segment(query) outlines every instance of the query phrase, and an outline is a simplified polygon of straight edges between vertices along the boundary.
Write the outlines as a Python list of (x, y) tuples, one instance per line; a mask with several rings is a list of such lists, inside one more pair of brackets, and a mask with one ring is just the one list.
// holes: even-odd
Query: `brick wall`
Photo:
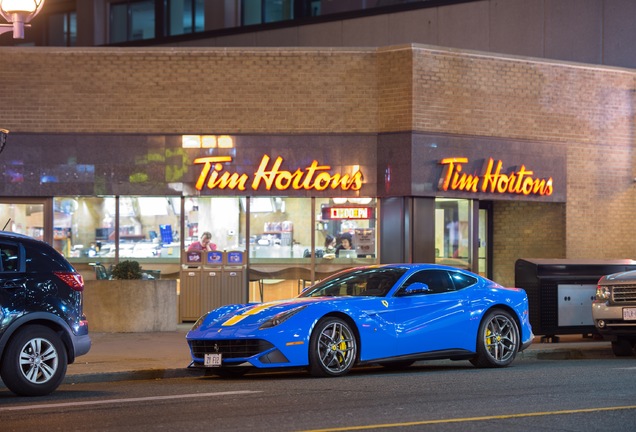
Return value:
[(493, 278), (498, 282), (506, 286), (514, 286), (514, 266), (517, 259), (522, 258), (566, 258), (566, 227), (565, 220), (566, 205), (562, 203), (549, 203), (498, 201), (493, 204), (493, 219), (494, 227), (492, 248), (494, 252), (493, 267)]
[(419, 47), (414, 49), (413, 86), (414, 113), (413, 129), (455, 134), (514, 138), (552, 143), (567, 148), (567, 206), (530, 203), (495, 203), (494, 277), (501, 283), (514, 282), (514, 262), (519, 258), (636, 258), (636, 244), (630, 231), (630, 221), (636, 213), (636, 167), (634, 122), (636, 117), (632, 108), (635, 104), (636, 71), (520, 58), (491, 56), (486, 54)]
[(275, 49), (270, 50), (185, 48), (181, 49), (73, 49), (51, 48), (7, 49), (1, 49), (0, 81), (6, 90), (0, 96), (3, 127), (13, 131), (46, 132), (197, 133), (268, 133), (273, 131), (287, 133), (338, 131), (365, 132), (375, 131), (377, 123), (377, 93), (374, 51)]

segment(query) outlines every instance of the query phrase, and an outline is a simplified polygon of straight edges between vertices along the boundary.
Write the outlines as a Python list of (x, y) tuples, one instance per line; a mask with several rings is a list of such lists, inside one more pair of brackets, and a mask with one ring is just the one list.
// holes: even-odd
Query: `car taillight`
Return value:
[(57, 271), (53, 273), (58, 277), (75, 291), (83, 291), (84, 286), (84, 282), (81, 274), (73, 272), (65, 272)]

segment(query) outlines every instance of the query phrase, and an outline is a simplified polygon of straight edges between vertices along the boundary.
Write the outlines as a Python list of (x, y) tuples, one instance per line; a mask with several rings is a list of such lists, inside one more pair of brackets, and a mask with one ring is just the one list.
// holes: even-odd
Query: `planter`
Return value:
[(85, 281), (84, 296), (84, 312), (87, 317), (90, 331), (97, 332), (145, 332), (176, 331), (178, 317), (177, 310), (177, 280), (91, 280)]

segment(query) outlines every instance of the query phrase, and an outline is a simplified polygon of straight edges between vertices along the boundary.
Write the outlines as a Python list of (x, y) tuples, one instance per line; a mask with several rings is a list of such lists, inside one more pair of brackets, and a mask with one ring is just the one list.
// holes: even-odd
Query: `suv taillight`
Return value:
[(84, 283), (82, 275), (78, 273), (74, 272), (66, 272), (56, 271), (53, 273), (57, 276), (74, 290), (77, 291), (83, 291)]

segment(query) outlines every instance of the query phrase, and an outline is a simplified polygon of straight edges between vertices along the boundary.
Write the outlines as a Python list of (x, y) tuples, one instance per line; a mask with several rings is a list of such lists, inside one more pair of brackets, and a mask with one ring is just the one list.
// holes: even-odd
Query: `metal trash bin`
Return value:
[(179, 311), (179, 318), (180, 322), (189, 321), (196, 321), (202, 315), (201, 310), (201, 297), (202, 285), (201, 281), (202, 263), (202, 254), (199, 252), (186, 252), (183, 256), (183, 260), (180, 273)]
[(222, 268), (225, 257), (224, 251), (212, 251), (204, 254), (206, 259), (203, 265), (202, 274), (201, 308), (203, 314), (222, 305), (221, 301), (222, 279)]
[(227, 304), (246, 303), (248, 294), (245, 258), (245, 251), (227, 251), (226, 258), (223, 268), (223, 281), (221, 291), (221, 304), (225, 305)]

